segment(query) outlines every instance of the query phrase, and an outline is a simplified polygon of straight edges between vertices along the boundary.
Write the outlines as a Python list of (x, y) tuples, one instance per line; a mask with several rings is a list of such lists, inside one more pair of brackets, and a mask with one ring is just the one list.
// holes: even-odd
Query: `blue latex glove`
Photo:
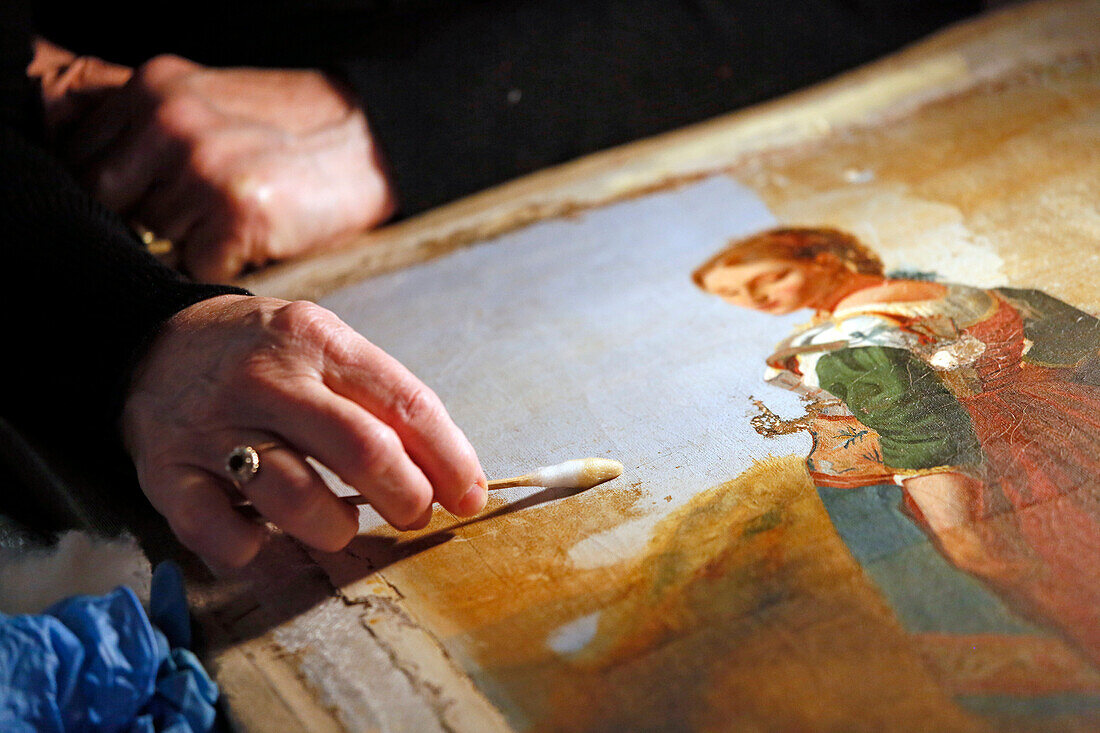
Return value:
[(176, 562), (166, 561), (159, 564), (152, 573), (149, 616), (154, 626), (163, 632), (172, 648), (181, 647), (189, 649), (191, 645), (190, 617), (188, 610), (182, 573)]
[(192, 653), (169, 642), (189, 641), (189, 624), (179, 568), (160, 566), (155, 574), (151, 607), (156, 618), (167, 626), (169, 637), (154, 627), (131, 590), (121, 587), (105, 596), (84, 596), (67, 599), (34, 616), (0, 616), (0, 731), (170, 731), (174, 733), (194, 733), (212, 730), (217, 689)]

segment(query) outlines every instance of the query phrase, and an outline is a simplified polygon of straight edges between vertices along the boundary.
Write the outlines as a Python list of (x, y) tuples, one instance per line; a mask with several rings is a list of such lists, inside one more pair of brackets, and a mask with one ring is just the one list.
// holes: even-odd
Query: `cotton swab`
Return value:
[[(588, 489), (617, 477), (623, 473), (623, 465), (618, 461), (600, 458), (571, 459), (562, 463), (538, 468), (526, 474), (517, 477), (488, 481), (489, 490), (526, 486), (554, 488)], [(354, 495), (341, 497), (344, 501), (354, 505), (366, 504), (367, 500), (363, 496)]]
[(536, 486), (550, 488), (564, 488), (587, 489), (615, 478), (623, 473), (623, 465), (617, 461), (600, 458), (571, 459), (562, 463), (538, 468), (531, 472), (514, 478), (500, 479), (488, 482), (488, 489), (498, 489), (522, 486)]

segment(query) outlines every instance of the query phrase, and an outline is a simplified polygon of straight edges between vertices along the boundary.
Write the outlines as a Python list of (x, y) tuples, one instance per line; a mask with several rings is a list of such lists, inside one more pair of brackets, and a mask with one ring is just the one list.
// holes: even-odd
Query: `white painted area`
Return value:
[(597, 632), (600, 613), (596, 612), (583, 616), (556, 629), (547, 637), (546, 646), (560, 655), (566, 655), (578, 652), (592, 640)]
[[(359, 331), (395, 356), (437, 391), (474, 444), (490, 479), (522, 474), (535, 467), (586, 456), (610, 457), (625, 464), (624, 475), (588, 495), (635, 485), (649, 495), (640, 502), (650, 525), (696, 493), (733, 477), (763, 455), (805, 453), (810, 440), (802, 434), (767, 441), (750, 428), (751, 396), (761, 397), (780, 414), (802, 414), (796, 396), (763, 383), (764, 359), (805, 313), (782, 318), (739, 309), (700, 291), (690, 279), (693, 270), (732, 239), (776, 224), (756, 194), (721, 175), (681, 189), (616, 204), (573, 218), (541, 223), (431, 262), (356, 284), (321, 301)], [(616, 540), (616, 552), (641, 549), (647, 534), (640, 530)], [(593, 553), (581, 548), (575, 558), (591, 567)]]
[(856, 184), (862, 184), (872, 182), (877, 178), (874, 170), (870, 168), (848, 168), (843, 171), (843, 178), (847, 183)]
[(972, 232), (966, 225), (961, 210), (946, 203), (921, 198), (913, 194), (900, 182), (871, 182), (860, 185), (835, 189), (787, 201), (778, 213), (788, 225), (833, 226), (854, 234), (880, 256), (888, 272), (896, 270), (933, 273), (939, 280), (989, 288), (1007, 284), (1003, 260), (985, 238)]
[(610, 529), (589, 536), (573, 545), (569, 550), (568, 557), (574, 567), (581, 569), (594, 569), (613, 565), (625, 558), (635, 555), (638, 548), (644, 546), (654, 523), (654, 517), (660, 514), (652, 511), (645, 516), (624, 522)]

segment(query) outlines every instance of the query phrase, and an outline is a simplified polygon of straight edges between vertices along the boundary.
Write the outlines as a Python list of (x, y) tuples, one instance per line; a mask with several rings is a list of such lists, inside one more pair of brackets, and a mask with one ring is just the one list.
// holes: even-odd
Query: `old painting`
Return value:
[(760, 433), (775, 436), (802, 429), (814, 438), (806, 466), (836, 529), (942, 676), (973, 709), (1002, 710), (1072, 705), (1073, 694), (1095, 688), (1094, 668), (1100, 663), (1100, 502), (1100, 320), (1037, 289), (985, 288), (942, 282), (925, 273), (885, 274), (880, 259), (851, 235), (831, 229), (771, 230), (732, 244), (695, 272), (696, 284), (733, 304), (779, 315), (809, 305), (816, 317), (782, 342), (768, 360), (768, 382), (800, 394), (809, 409), (800, 419), (783, 420), (765, 406), (753, 420)]
[[(382, 581), (517, 730), (763, 729), (1084, 730), (1100, 722), (1097, 558), (1100, 327), (1090, 314), (1039, 290), (1008, 287), (999, 258), (960, 228), (946, 232), (937, 218), (918, 217), (896, 245), (878, 252), (847, 230), (782, 227), (756, 192), (724, 175), (703, 181), (523, 229), (472, 248), (336, 292), (323, 302), (436, 388), (477, 449), (490, 479), (578, 456), (612, 457), (627, 467), (620, 479), (581, 493), (531, 488), (499, 491), (482, 517), (459, 521), (440, 510), (425, 531), (399, 535), (366, 511), (361, 536), (340, 556), (315, 555), (352, 602)], [(940, 244), (907, 250), (906, 244), (931, 237)]]

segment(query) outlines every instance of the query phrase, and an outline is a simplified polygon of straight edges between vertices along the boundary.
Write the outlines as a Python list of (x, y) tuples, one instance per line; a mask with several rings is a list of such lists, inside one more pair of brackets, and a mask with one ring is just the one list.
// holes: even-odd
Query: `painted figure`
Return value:
[(780, 344), (768, 361), (768, 381), (804, 395), (809, 413), (796, 421), (783, 421), (765, 409), (753, 422), (760, 432), (808, 431), (815, 442), (806, 462), (816, 485), (833, 490), (894, 483), (902, 488), (906, 512), (952, 564), (980, 579), (1019, 613), (1055, 629), (1100, 667), (1100, 320), (1038, 290), (993, 289), (885, 276), (879, 258), (846, 233), (825, 229), (777, 229), (732, 244), (694, 273), (697, 285), (735, 305), (780, 315), (805, 307), (816, 309), (814, 319)]

